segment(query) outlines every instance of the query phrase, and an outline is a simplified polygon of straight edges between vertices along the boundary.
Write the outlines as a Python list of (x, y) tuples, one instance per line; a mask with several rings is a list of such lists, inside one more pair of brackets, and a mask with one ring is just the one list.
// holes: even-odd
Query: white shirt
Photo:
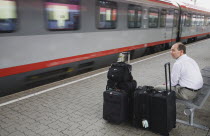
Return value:
[(176, 60), (176, 61), (173, 66), (171, 76), (171, 85), (174, 86), (178, 85), (178, 83), (181, 87), (185, 87), (190, 88), (196, 90), (202, 88), (203, 84), (203, 79), (199, 68), (197, 63), (191, 58), (185, 54), (181, 56)]

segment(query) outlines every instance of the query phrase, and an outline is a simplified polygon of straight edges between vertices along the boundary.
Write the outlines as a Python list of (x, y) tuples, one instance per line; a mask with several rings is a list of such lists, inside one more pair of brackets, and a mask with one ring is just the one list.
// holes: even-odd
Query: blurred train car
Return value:
[(179, 37), (180, 41), (187, 43), (203, 39), (209, 37), (210, 27), (210, 15), (209, 11), (198, 7), (193, 6), (195, 5), (190, 5), (186, 3), (182, 2), (181, 4), (180, 2), (180, 19), (181, 17), (180, 21), (179, 26), (180, 24), (179, 33)]
[(170, 48), (173, 43), (177, 41), (181, 41), (186, 43), (195, 41), (195, 40), (209, 37), (210, 33), (210, 12), (184, 3), (175, 3), (169, 0), (77, 0), (0, 0), (0, 96), (3, 96), (54, 81), (86, 72), (110, 65), (112, 62), (116, 62), (120, 52), (126, 51), (130, 51), (132, 59), (140, 57), (146, 54), (155, 52)]

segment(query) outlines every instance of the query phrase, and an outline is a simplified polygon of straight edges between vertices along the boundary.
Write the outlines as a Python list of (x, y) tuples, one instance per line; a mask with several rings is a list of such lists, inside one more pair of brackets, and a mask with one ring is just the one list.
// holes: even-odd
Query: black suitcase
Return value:
[(133, 80), (133, 78), (131, 74), (132, 66), (129, 64), (124, 63), (126, 62), (115, 62), (117, 63), (113, 63), (109, 69), (108, 71), (107, 78), (115, 82), (122, 82), (129, 81)]
[[(176, 127), (176, 96), (175, 91), (171, 91), (171, 84), (170, 67), (170, 63), (166, 63), (165, 66), (165, 74), (166, 86), (166, 90), (161, 91), (163, 92), (158, 92), (151, 96), (150, 111), (150, 127), (151, 131), (164, 135), (169, 135), (169, 133), (172, 129)], [(170, 91), (168, 91), (167, 82), (167, 65), (168, 67), (169, 79)]]
[(124, 90), (127, 94), (129, 101), (128, 106), (129, 104), (128, 109), (128, 113), (129, 119), (127, 120), (131, 122), (133, 117), (133, 94), (137, 86), (137, 82), (135, 80), (124, 82), (122, 82), (118, 83), (111, 80), (108, 80), (107, 83), (106, 90), (108, 90), (113, 89), (111, 90), (117, 89)]
[(112, 89), (104, 91), (103, 95), (104, 99), (103, 108), (103, 118), (109, 122), (119, 124), (128, 120), (129, 116), (128, 111), (129, 113), (129, 100), (128, 96), (126, 92), (122, 90), (110, 90)]
[[(133, 111), (133, 123), (132, 121), (133, 126), (137, 128), (141, 128), (148, 129), (150, 125), (150, 106), (151, 96), (153, 93), (153, 91), (154, 87), (150, 86), (140, 86), (135, 90), (134, 94)], [(144, 125), (143, 126), (143, 122), (147, 122), (148, 126)]]
[(135, 90), (137, 86), (137, 84), (136, 80), (131, 80), (133, 81), (122, 82), (118, 84), (119, 89), (126, 90), (124, 91), (128, 94), (129, 104), (128, 110), (129, 112), (128, 117), (129, 115), (129, 120), (128, 120), (131, 124), (133, 117), (133, 95)]

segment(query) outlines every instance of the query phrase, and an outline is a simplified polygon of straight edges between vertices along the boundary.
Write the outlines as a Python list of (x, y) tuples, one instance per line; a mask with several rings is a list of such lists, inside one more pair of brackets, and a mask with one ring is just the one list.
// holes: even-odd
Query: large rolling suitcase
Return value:
[(135, 90), (134, 94), (133, 111), (133, 123), (132, 121), (133, 126), (137, 128), (141, 128), (148, 129), (150, 124), (150, 106), (151, 96), (153, 93), (153, 91), (154, 87), (150, 86), (140, 86)]
[[(166, 90), (164, 90), (161, 92), (154, 93), (151, 97), (150, 110), (150, 127), (151, 131), (164, 135), (169, 135), (169, 133), (172, 129), (176, 127), (176, 98), (175, 91), (171, 91), (171, 84), (170, 67), (170, 63), (166, 63), (165, 66), (165, 74), (166, 86)], [(170, 91), (168, 90), (167, 83), (168, 85), (167, 78), (167, 65), (168, 67), (169, 79)]]
[(131, 122), (133, 117), (133, 94), (136, 88), (137, 84), (137, 82), (135, 80), (124, 82), (117, 83), (110, 80), (108, 80), (107, 83), (106, 90), (125, 90), (123, 91), (127, 93), (128, 101), (128, 115), (129, 117), (128, 116), (129, 119), (127, 120)]
[(133, 95), (135, 90), (137, 86), (137, 82), (134, 80), (130, 81), (124, 82), (119, 83), (118, 88), (119, 86), (119, 89), (125, 90), (128, 95), (129, 103), (129, 108), (128, 106), (129, 115), (128, 113), (129, 119), (129, 120), (127, 121), (132, 122), (133, 114)]
[(128, 114), (129, 112), (129, 100), (128, 96), (126, 92), (122, 90), (111, 89), (109, 90), (104, 91), (103, 95), (104, 99), (103, 108), (103, 118), (109, 122), (119, 124), (128, 120), (129, 116)]

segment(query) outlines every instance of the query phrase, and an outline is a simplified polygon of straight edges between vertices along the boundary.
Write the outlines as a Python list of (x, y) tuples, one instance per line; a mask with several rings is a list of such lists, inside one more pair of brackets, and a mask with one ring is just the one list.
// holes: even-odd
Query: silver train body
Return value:
[[(210, 33), (210, 13), (206, 11), (189, 7), (185, 5), (174, 3), (167, 0), (139, 0), (138, 2), (134, 0), (114, 0), (112, 1), (102, 0), (27, 0), (3, 0), (3, 2), (0, 1), (0, 12), (8, 10), (12, 14), (0, 13), (0, 96), (3, 96), (43, 84), (79, 74), (107, 66), (117, 61), (120, 52), (126, 51), (130, 51), (132, 59), (140, 57), (151, 52), (155, 52), (170, 48), (174, 42), (181, 41), (186, 43), (209, 37)], [(5, 5), (8, 8), (4, 9)]]

